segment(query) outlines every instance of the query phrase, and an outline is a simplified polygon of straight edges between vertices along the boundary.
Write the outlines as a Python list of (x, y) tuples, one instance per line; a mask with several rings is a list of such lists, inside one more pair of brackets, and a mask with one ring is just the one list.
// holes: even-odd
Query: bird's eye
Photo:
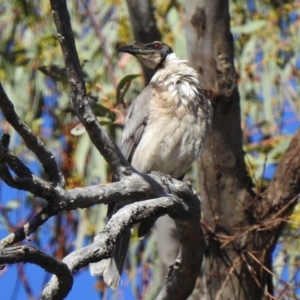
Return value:
[(158, 43), (156, 43), (155, 42), (154, 47), (156, 50), (160, 50), (162, 48), (162, 44)]

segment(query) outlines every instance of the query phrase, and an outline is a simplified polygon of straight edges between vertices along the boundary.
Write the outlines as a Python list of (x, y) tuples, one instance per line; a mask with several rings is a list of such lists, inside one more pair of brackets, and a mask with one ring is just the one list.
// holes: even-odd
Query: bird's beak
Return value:
[(149, 49), (146, 49), (142, 47), (139, 45), (126, 45), (119, 47), (117, 50), (117, 52), (125, 52), (133, 55), (142, 54), (149, 54), (153, 52)]

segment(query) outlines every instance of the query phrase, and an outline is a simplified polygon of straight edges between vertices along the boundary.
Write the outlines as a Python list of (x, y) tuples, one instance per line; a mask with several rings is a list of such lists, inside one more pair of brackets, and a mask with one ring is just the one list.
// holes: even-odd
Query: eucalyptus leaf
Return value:
[(265, 27), (266, 27), (268, 23), (267, 22), (266, 20), (253, 20), (255, 21), (250, 21), (247, 23), (239, 26), (233, 27), (231, 29), (232, 33), (235, 34), (251, 34), (255, 32), (256, 31), (261, 30)]
[(9, 201), (5, 204), (5, 209), (8, 210), (12, 210), (16, 209), (20, 207), (20, 201), (15, 199), (13, 199)]

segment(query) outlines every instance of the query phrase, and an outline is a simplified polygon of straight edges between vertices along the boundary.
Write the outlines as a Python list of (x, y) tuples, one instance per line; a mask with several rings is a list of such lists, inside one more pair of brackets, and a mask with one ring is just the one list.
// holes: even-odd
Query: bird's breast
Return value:
[(177, 85), (165, 86), (154, 85), (154, 95), (149, 110), (149, 116), (146, 127), (140, 142), (136, 149), (132, 159), (132, 165), (141, 172), (158, 171), (171, 175), (172, 177), (179, 178), (184, 174), (193, 162), (199, 158), (202, 149), (209, 129), (209, 123), (205, 115), (205, 111), (201, 105), (201, 96), (194, 87), (189, 87), (185, 82), (181, 85), (177, 83)]

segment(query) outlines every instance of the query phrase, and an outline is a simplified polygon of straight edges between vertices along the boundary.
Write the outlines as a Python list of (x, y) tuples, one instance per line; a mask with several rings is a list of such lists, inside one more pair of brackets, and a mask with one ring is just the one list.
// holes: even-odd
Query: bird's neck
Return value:
[(194, 69), (189, 66), (186, 60), (183, 60), (177, 57), (175, 53), (170, 53), (158, 69), (152, 78), (151, 83), (171, 84), (175, 85), (181, 81), (186, 81), (190, 85), (199, 86), (198, 74)]
[(157, 71), (161, 69), (166, 68), (168, 64), (171, 64), (175, 62), (173, 61), (177, 61), (179, 60), (175, 53), (171, 52), (173, 53), (168, 54), (162, 63), (157, 67)]

